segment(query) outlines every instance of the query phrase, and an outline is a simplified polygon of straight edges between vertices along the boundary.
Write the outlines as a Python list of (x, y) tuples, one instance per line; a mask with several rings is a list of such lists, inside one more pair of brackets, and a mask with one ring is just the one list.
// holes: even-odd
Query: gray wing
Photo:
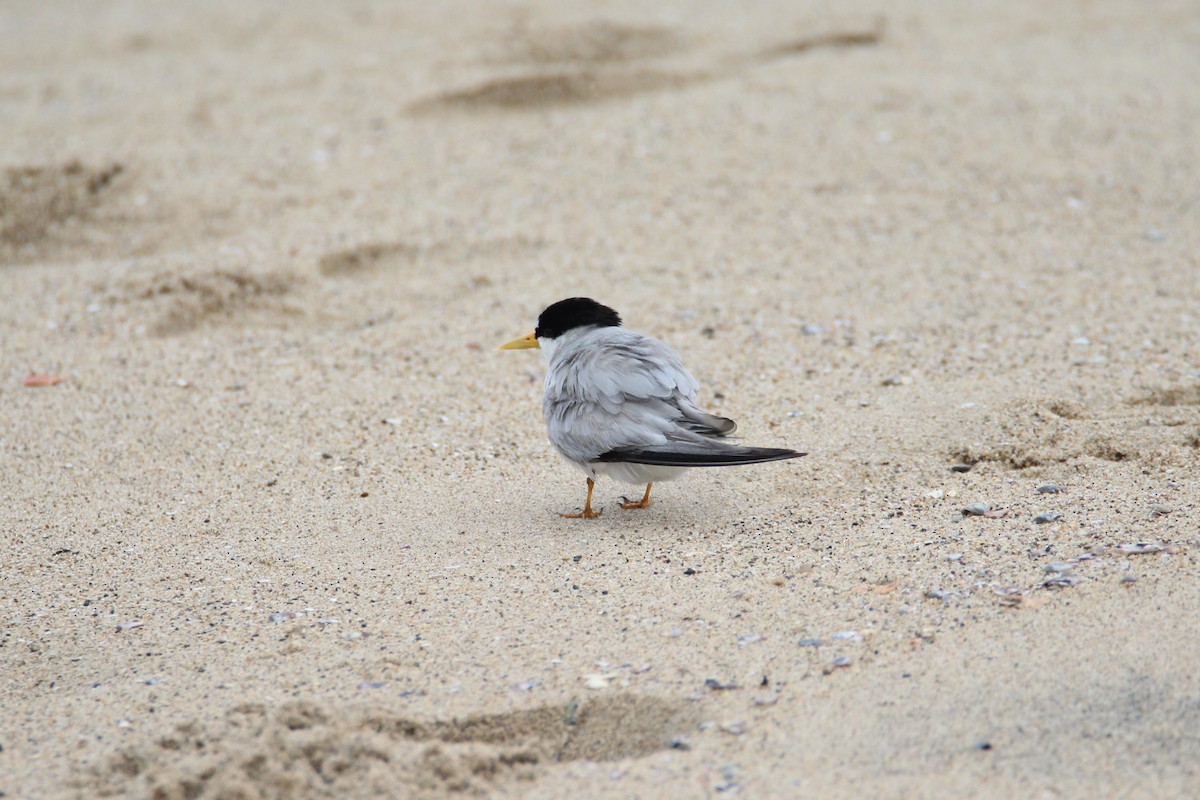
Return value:
[(730, 448), (715, 440), (733, 433), (737, 426), (732, 420), (709, 414), (696, 407), (697, 382), (684, 368), (675, 352), (658, 340), (625, 329), (601, 329), (583, 338), (567, 351), (557, 352), (547, 375), (543, 408), (551, 441), (568, 459), (587, 463), (620, 452), (708, 452)]

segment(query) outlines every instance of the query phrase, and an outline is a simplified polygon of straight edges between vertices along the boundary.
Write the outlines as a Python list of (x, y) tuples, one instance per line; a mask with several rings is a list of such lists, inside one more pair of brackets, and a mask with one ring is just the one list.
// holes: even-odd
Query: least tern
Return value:
[(603, 512), (591, 509), (595, 481), (602, 476), (647, 487), (641, 501), (623, 501), (622, 509), (648, 508), (653, 483), (677, 478), (689, 468), (733, 466), (783, 460), (807, 455), (790, 449), (739, 446), (722, 440), (736, 431), (735, 421), (706, 413), (697, 406), (698, 384), (671, 348), (655, 338), (623, 328), (618, 312), (589, 298), (574, 297), (554, 303), (541, 312), (534, 332), (501, 345), (500, 350), (541, 348), (547, 364), (543, 409), (550, 441), (560, 454), (587, 475), (587, 497), (581, 513), (560, 515), (569, 518), (595, 518)]

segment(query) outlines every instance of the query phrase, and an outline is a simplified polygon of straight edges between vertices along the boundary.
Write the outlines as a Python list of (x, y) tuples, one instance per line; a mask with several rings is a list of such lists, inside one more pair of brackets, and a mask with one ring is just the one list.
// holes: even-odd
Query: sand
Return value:
[[(1200, 792), (1200, 480), (1200, 92), (1200, 18), (1187, 2), (781, 3), (272, 3), (12, 2), (0, 7), (0, 487), (0, 701), (0, 790), (6, 797), (1110, 797), (1194, 796)], [(746, 443), (808, 450), (804, 460), (696, 474), (657, 488), (651, 509), (622, 512), (618, 497), (639, 489), (602, 482), (597, 521), (560, 519), (583, 504), (583, 480), (550, 450), (540, 416), (541, 359), (493, 347), (529, 330), (543, 306), (569, 295), (592, 295), (683, 353), (711, 410), (737, 419)]]

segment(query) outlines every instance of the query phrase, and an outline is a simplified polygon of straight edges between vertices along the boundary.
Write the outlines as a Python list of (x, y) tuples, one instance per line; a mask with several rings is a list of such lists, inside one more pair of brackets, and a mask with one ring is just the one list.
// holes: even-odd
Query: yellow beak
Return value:
[(534, 349), (540, 348), (539, 342), (532, 332), (526, 335), (510, 341), (498, 347), (499, 350)]

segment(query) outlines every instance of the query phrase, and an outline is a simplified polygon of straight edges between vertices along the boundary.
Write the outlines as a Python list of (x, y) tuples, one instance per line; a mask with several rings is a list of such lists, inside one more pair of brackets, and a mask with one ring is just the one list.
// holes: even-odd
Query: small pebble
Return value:
[(831, 661), (831, 666), (835, 668), (844, 668), (850, 666), (851, 660), (845, 656), (840, 656)]
[(696, 570), (692, 568), (686, 568), (683, 573), (685, 576), (689, 576), (697, 574)]
[(950, 467), (950, 471), (957, 473), (967, 473), (972, 469), (973, 465), (965, 463), (958, 463), (960, 464), (955, 464)]
[(1048, 512), (1037, 515), (1034, 519), (1035, 524), (1046, 524), (1055, 522), (1061, 519), (1063, 515), (1058, 512)]
[(945, 558), (949, 562), (954, 563), (959, 562), (964, 558), (964, 553), (960, 552), (954, 552), (952, 553), (948, 553)]
[(1039, 493), (1058, 493), (1064, 491), (1066, 487), (1055, 484), (1046, 484), (1038, 487), (1036, 491)]
[(968, 505), (961, 509), (964, 516), (981, 516), (987, 513), (990, 509), (989, 505), (981, 502)]
[(925, 591), (924, 595), (926, 598), (944, 601), (952, 597), (955, 593), (939, 589)]
[(816, 638), (803, 638), (798, 641), (798, 645), (802, 647), (819, 647), (823, 645), (823, 640)]
[(833, 641), (850, 641), (858, 639), (859, 635), (857, 631), (848, 630), (850, 631), (842, 631), (834, 634), (829, 638)]
[(1067, 572), (1071, 570), (1073, 566), (1072, 564), (1063, 562), (1052, 562), (1043, 566), (1043, 570), (1048, 573), (1059, 574)]
[(992, 745), (989, 741), (981, 740), (974, 743), (973, 748), (977, 750), (984, 751), (988, 751), (992, 749)]
[(706, 687), (715, 691), (734, 690), (741, 688), (734, 683), (725, 683), (715, 678), (709, 678), (704, 681)]
[(1137, 581), (1137, 577), (1130, 575), (1125, 575), (1120, 579), (1119, 584), (1127, 586), (1131, 585)]
[(1153, 517), (1160, 517), (1172, 513), (1173, 509), (1171, 506), (1163, 504), (1157, 504), (1151, 507), (1150, 514)]

